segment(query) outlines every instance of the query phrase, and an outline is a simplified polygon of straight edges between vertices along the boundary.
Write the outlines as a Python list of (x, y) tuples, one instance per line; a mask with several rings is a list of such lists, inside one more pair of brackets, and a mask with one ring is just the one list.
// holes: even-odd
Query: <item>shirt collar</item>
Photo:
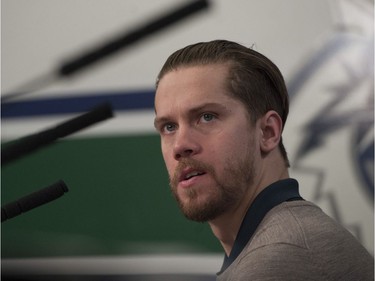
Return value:
[(260, 192), (251, 205), (246, 214), (243, 220), (238, 233), (229, 257), (225, 255), (223, 264), (220, 273), (227, 269), (230, 265), (238, 256), (244, 248), (254, 233), (256, 229), (269, 210), (283, 202), (302, 199), (300, 196), (298, 189), (298, 182), (294, 179), (290, 178), (278, 181), (270, 185)]

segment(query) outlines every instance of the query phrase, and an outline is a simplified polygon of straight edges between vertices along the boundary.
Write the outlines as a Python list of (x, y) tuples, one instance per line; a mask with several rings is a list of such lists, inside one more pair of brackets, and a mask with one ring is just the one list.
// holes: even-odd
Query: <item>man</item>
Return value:
[(155, 126), (161, 137), (162, 152), (170, 178), (171, 189), (184, 215), (189, 219), (200, 222), (208, 222), (214, 234), (223, 246), (225, 253), (224, 263), (217, 280), (373, 280), (373, 258), (355, 239), (352, 235), (322, 212), (317, 206), (302, 199), (298, 191), (298, 182), (288, 176), (289, 163), (281, 136), (288, 113), (288, 95), (282, 75), (276, 66), (261, 54), (233, 42), (217, 40), (211, 42), (194, 44), (177, 51), (168, 58), (158, 76), (155, 103)]

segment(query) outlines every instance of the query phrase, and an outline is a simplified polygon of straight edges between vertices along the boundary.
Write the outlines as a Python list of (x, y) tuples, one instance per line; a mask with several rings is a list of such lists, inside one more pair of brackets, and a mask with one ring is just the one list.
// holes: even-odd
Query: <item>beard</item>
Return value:
[[(205, 222), (213, 220), (236, 205), (243, 199), (244, 195), (253, 182), (255, 173), (253, 156), (247, 151), (244, 158), (241, 160), (231, 158), (224, 161), (225, 165), (222, 174), (219, 176), (211, 165), (192, 159), (184, 159), (179, 163), (173, 176), (170, 180), (170, 186), (173, 194), (182, 212), (188, 219), (199, 222)], [(184, 190), (186, 199), (184, 201), (178, 194), (177, 188), (181, 171), (186, 167), (190, 167), (202, 171), (210, 175), (213, 179), (213, 184), (210, 186), (199, 187), (199, 189), (205, 189), (204, 192), (209, 193), (205, 200), (200, 197), (200, 190), (195, 189), (194, 187)]]

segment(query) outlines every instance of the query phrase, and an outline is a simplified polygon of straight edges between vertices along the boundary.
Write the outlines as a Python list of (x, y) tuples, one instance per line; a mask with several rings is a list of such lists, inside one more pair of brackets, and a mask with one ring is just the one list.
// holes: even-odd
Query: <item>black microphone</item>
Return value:
[(68, 192), (68, 189), (64, 181), (60, 180), (50, 186), (49, 186), (23, 197), (18, 200), (5, 205), (4, 207), (1, 207), (1, 222), (5, 221), (8, 219), (12, 218), (39, 206), (45, 204), (62, 196), (66, 192)]
[(109, 102), (96, 107), (90, 111), (60, 124), (54, 127), (38, 133), (27, 136), (8, 144), (4, 145), (1, 151), (1, 164), (3, 165), (35, 150), (51, 143), (58, 139), (69, 135), (93, 124), (104, 120), (113, 116), (112, 108)]
[(106, 57), (115, 53), (140, 40), (181, 20), (200, 10), (208, 7), (208, 0), (196, 0), (167, 13), (159, 18), (158, 18), (147, 23), (133, 31), (122, 35), (107, 43), (92, 50), (85, 54), (63, 64), (58, 70), (58, 76), (68, 76)]

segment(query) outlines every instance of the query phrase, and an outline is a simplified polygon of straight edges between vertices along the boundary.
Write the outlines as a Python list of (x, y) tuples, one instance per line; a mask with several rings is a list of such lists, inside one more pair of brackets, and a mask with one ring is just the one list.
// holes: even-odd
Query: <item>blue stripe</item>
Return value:
[(1, 118), (10, 118), (23, 117), (38, 116), (55, 115), (71, 113), (81, 113), (89, 110), (101, 103), (108, 102), (111, 104), (114, 111), (140, 110), (145, 109), (154, 109), (154, 100), (155, 90), (145, 90), (143, 91), (106, 92), (94, 93), (90, 95), (62, 97), (39, 99), (24, 101), (1, 103)]

